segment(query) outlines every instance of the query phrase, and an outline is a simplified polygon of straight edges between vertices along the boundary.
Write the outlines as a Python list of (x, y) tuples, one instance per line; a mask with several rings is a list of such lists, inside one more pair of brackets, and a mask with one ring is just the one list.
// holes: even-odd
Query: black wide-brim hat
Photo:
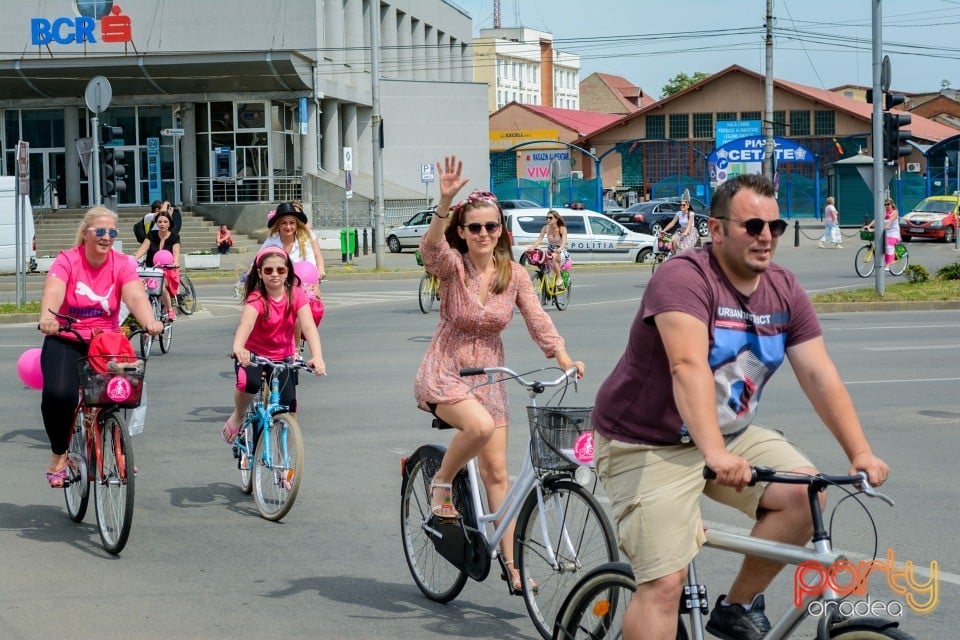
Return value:
[(299, 209), (290, 203), (281, 203), (277, 208), (277, 209), (268, 216), (268, 228), (273, 228), (278, 220), (284, 216), (290, 215), (294, 216), (304, 224), (309, 224), (306, 215)]

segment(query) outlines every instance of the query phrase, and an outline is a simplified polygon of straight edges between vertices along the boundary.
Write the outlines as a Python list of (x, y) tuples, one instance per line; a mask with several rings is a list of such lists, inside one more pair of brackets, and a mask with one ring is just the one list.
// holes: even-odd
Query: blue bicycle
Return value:
[(292, 507), (299, 489), (303, 470), (303, 439), (297, 420), (280, 401), (280, 375), (285, 370), (295, 372), (301, 369), (311, 369), (303, 359), (297, 358), (281, 361), (274, 361), (251, 354), (250, 364), (263, 366), (263, 383), (261, 393), (254, 398), (245, 414), (233, 451), (241, 476), (241, 490), (247, 494), (253, 493), (261, 517), (276, 522), (286, 515)]

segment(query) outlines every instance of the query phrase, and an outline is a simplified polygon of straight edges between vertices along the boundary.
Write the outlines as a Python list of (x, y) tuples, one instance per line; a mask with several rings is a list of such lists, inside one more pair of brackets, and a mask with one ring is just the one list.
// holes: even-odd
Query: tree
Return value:
[(662, 88), (661, 99), (666, 98), (696, 83), (709, 77), (710, 74), (702, 72), (695, 72), (692, 77), (683, 72), (680, 72), (669, 80), (667, 84)]

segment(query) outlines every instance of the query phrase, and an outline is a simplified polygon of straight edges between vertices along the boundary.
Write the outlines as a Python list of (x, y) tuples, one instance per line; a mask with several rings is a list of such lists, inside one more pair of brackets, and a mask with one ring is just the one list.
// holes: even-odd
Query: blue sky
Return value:
[[(766, 0), (730, 0), (726, 2), (688, 0), (501, 0), (502, 27), (523, 26), (553, 33), (557, 49), (581, 55), (581, 80), (594, 71), (623, 76), (657, 98), (663, 87), (676, 73), (715, 72), (735, 63), (763, 74), (764, 70), (763, 28)], [(780, 78), (820, 88), (829, 88), (848, 83), (871, 86), (871, 0), (775, 0), (774, 75)], [(960, 90), (960, 0), (886, 0), (882, 2), (884, 52), (892, 59), (892, 88), (910, 92), (938, 91), (943, 80)], [(480, 28), (492, 28), (493, 0), (453, 0), (473, 17), (475, 36)]]

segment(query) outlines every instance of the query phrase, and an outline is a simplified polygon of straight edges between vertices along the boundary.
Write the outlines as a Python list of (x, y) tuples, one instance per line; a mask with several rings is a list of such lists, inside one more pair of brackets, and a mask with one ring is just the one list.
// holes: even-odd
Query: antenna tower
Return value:
[(500, 0), (493, 0), (493, 28), (497, 29), (501, 28), (501, 4)]

